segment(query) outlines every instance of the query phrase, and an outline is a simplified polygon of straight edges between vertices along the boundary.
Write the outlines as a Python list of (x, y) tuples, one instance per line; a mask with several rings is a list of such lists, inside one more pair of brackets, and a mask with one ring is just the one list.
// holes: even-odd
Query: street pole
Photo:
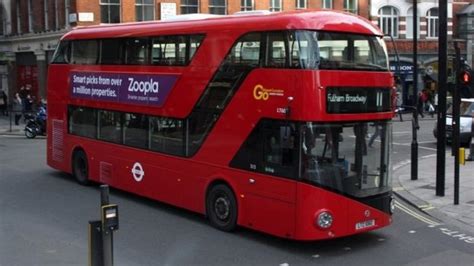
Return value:
[[(102, 229), (102, 233), (103, 255), (103, 260), (104, 266), (112, 266), (113, 264), (113, 235), (112, 231)], [(108, 185), (102, 185), (100, 186), (101, 196), (101, 207), (109, 205), (109, 189)]]
[(418, 38), (417, 37), (418, 30), (417, 15), (417, 0), (414, 0), (413, 3), (413, 66), (414, 64), (413, 73), (413, 95), (412, 93), (413, 101), (413, 110), (412, 131), (411, 156), (411, 180), (418, 180), (418, 154), (417, 131), (416, 129), (418, 124), (417, 120), (418, 118), (418, 107), (417, 109), (418, 101), (418, 69), (417, 56), (418, 52), (417, 45)]
[(447, 86), (447, 0), (439, 0), (439, 33), (438, 56), (439, 60), (438, 75), (438, 102), (437, 125), (437, 156), (436, 179), (436, 196), (445, 196), (445, 176), (446, 144), (446, 108)]
[(460, 185), (459, 169), (459, 157), (460, 139), (459, 141), (460, 133), (460, 105), (461, 101), (460, 96), (460, 84), (458, 76), (458, 73), (460, 73), (461, 66), (461, 62), (460, 49), (457, 42), (454, 42), (455, 54), (455, 85), (453, 91), (453, 101), (452, 126), (453, 130), (452, 141), (452, 150), (454, 157), (454, 205), (459, 205), (459, 189)]

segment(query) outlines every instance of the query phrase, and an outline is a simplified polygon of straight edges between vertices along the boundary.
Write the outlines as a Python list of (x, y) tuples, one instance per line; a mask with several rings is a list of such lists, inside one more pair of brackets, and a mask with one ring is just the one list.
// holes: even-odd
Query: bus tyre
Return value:
[(206, 203), (207, 215), (210, 221), (211, 225), (220, 230), (225, 231), (231, 231), (236, 228), (237, 218), (237, 207), (236, 200), (234, 194), (231, 189), (227, 185), (220, 184), (211, 188), (207, 196)]
[(79, 183), (83, 185), (88, 185), (89, 184), (88, 173), (88, 166), (87, 157), (84, 151), (80, 150), (77, 150), (79, 151), (74, 152), (72, 162), (72, 171), (73, 175), (77, 181)]

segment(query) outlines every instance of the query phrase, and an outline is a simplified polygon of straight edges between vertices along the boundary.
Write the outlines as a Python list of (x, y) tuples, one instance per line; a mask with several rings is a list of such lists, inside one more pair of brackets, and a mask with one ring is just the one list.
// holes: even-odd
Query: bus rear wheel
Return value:
[(79, 150), (75, 152), (74, 151), (72, 162), (72, 172), (77, 182), (83, 185), (87, 185), (89, 184), (88, 173), (88, 166), (87, 157), (84, 151), (83, 150)]
[(212, 187), (207, 196), (206, 203), (206, 208), (208, 217), (210, 222), (212, 226), (220, 230), (225, 231), (232, 231), (236, 228), (237, 220), (237, 205), (236, 200), (234, 194), (231, 189), (227, 185), (219, 184)]

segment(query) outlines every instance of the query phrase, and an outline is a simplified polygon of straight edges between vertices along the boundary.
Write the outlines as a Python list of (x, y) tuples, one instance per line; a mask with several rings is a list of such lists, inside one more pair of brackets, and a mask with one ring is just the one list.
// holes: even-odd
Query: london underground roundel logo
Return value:
[(139, 162), (135, 162), (133, 166), (131, 171), (134, 178), (137, 182), (138, 182), (142, 181), (143, 178), (145, 173), (142, 166)]

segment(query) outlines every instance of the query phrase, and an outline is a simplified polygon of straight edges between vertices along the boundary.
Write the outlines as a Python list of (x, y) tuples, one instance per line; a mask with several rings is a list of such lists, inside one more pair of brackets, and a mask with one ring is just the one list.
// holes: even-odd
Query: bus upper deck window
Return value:
[(97, 63), (98, 53), (98, 41), (96, 40), (79, 40), (72, 42), (71, 61), (74, 64), (83, 64), (88, 65)]
[(52, 63), (61, 64), (66, 64), (70, 63), (70, 42), (68, 41), (61, 41), (61, 42), (55, 52), (52, 61)]

